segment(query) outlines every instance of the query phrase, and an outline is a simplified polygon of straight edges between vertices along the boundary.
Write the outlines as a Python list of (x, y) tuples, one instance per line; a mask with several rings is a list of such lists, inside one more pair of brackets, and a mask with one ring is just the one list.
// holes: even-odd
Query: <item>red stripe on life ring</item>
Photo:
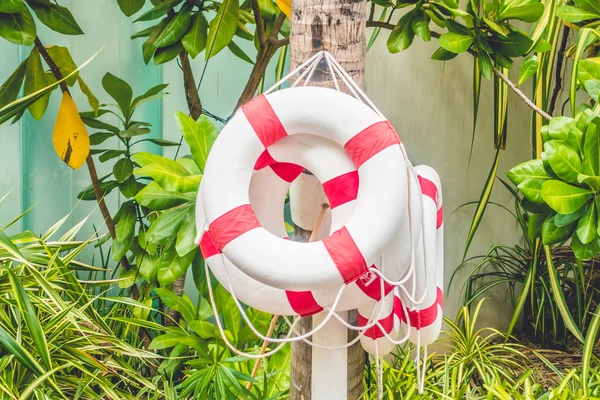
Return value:
[(293, 182), (304, 170), (304, 167), (292, 163), (278, 162), (270, 166), (273, 171), (283, 180), (289, 183)]
[(368, 127), (356, 135), (345, 144), (344, 147), (357, 168), (358, 168), (372, 157), (388, 147), (401, 143), (399, 138), (389, 121), (380, 121)]
[(426, 196), (431, 198), (437, 206), (438, 202), (438, 190), (436, 185), (430, 180), (419, 175), (418, 179), (421, 189), (422, 194)]
[(245, 204), (237, 207), (224, 214), (212, 222), (209, 227), (209, 230), (216, 248), (220, 251), (230, 242), (245, 233), (261, 226), (254, 212), (249, 204)]
[[(443, 294), (440, 288), (438, 286), (437, 291), (436, 300), (432, 305), (424, 309), (412, 311), (407, 308), (406, 309), (410, 323), (410, 327), (418, 330), (434, 323), (438, 316), (439, 311), (438, 308), (438, 304), (443, 310), (444, 301)], [(402, 322), (407, 323), (405, 314), (404, 307), (399, 297), (395, 296), (394, 301), (394, 312), (396, 315)]]
[(290, 305), (293, 310), (301, 316), (308, 316), (313, 315), (323, 310), (323, 308), (316, 301), (311, 291), (285, 291), (286, 295)]
[(367, 271), (367, 265), (361, 253), (346, 227), (343, 227), (326, 238), (322, 241), (338, 270), (345, 283), (347, 284), (355, 280)]
[(287, 135), (287, 133), (281, 122), (267, 99), (263, 94), (242, 106), (242, 110), (264, 147), (267, 148), (279, 140)]
[(269, 149), (265, 149), (261, 154), (257, 160), (255, 164), (254, 169), (256, 171), (260, 170), (277, 162), (271, 155), (268, 150)]
[(439, 229), (443, 223), (443, 205), (438, 209), (437, 214), (436, 229)]
[[(392, 291), (394, 287), (381, 279), (378, 275), (370, 271), (367, 271), (356, 280), (356, 284), (363, 293), (369, 297), (375, 300), (379, 301), (381, 298), (381, 282), (383, 281), (384, 287), (384, 296), (388, 294)], [(372, 264), (371, 268), (376, 268), (376, 266)]]
[(221, 253), (214, 244), (213, 240), (209, 231), (203, 233), (200, 241), (199, 246), (204, 259), (207, 259), (213, 256)]
[(358, 171), (356, 170), (341, 175), (323, 183), (323, 190), (328, 199), (332, 209), (348, 202), (356, 199), (357, 197), (359, 185), (359, 180)]
[[(381, 338), (385, 336), (383, 332), (379, 326), (375, 325), (364, 331), (363, 335), (372, 339), (376, 339)], [(392, 311), (387, 317), (383, 318), (378, 321), (387, 334), (388, 334), (392, 331), (394, 323), (393, 316), (394, 318), (394, 314)], [(358, 312), (358, 327), (366, 326), (368, 322), (368, 319), (364, 317)]]

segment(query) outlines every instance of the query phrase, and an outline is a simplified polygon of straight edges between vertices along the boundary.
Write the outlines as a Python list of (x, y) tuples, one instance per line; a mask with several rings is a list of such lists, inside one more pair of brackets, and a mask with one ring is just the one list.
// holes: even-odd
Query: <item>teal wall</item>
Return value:
[[(52, 92), (49, 108), (41, 121), (35, 121), (28, 112), (17, 124), (0, 126), (0, 196), (13, 189), (0, 207), (0, 227), (23, 211), (34, 206), (12, 230), (28, 229), (36, 233), (42, 233), (55, 222), (71, 212), (67, 226), (71, 226), (91, 215), (80, 237), (92, 237), (95, 226), (99, 227), (102, 220), (94, 202), (81, 202), (75, 197), (80, 190), (89, 185), (89, 174), (85, 165), (77, 171), (70, 170), (55, 154), (52, 143), (52, 131), (60, 100), (60, 91)], [(140, 51), (143, 39), (129, 40), (132, 34), (152, 24), (150, 23), (134, 23), (122, 14), (114, 0), (99, 0), (89, 1), (66, 0), (61, 3), (71, 10), (86, 35), (66, 36), (51, 31), (41, 24), (37, 23), (39, 36), (45, 45), (55, 44), (68, 47), (76, 63), (83, 63), (106, 44), (105, 48), (80, 74), (102, 103), (111, 103), (110, 99), (104, 92), (101, 85), (102, 76), (109, 71), (125, 80), (132, 86), (135, 94), (140, 94), (149, 88), (160, 83), (168, 83), (167, 94), (161, 99), (143, 104), (136, 113), (135, 119), (152, 123), (152, 137), (178, 141), (181, 137), (173, 116), (176, 110), (187, 111), (181, 71), (175, 60), (163, 66), (145, 65)], [(215, 115), (226, 117), (231, 113), (253, 66), (236, 58), (227, 48), (220, 53), (208, 62), (200, 90), (203, 105)], [(29, 53), (30, 49), (17, 46), (0, 39), (0, 54), (4, 55), (0, 67), (0, 78), (7, 77)], [(81, 112), (89, 109), (86, 98), (76, 86), (71, 92)], [(198, 81), (205, 66), (204, 54), (200, 54), (191, 65)], [(110, 211), (114, 214), (121, 200), (115, 190), (107, 199)], [(98, 175), (102, 176), (111, 171), (114, 159), (103, 165), (96, 159)], [(252, 58), (256, 55), (252, 44), (237, 38), (238, 43)], [(163, 149), (153, 144), (139, 145), (138, 149), (160, 153)], [(106, 141), (99, 148), (115, 148), (119, 143)], [(175, 148), (165, 148), (164, 155), (174, 157)], [(267, 81), (273, 81), (274, 73), (271, 67)], [(184, 147), (179, 156), (189, 152)]]

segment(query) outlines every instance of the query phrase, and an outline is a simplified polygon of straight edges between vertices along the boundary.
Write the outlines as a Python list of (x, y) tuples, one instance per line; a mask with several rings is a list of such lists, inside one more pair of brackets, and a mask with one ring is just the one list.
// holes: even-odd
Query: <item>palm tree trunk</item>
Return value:
[[(365, 29), (366, 21), (366, 0), (294, 0), (292, 4), (290, 41), (291, 59), (291, 70), (301, 64), (317, 52), (323, 50), (329, 51), (360, 87), (364, 89), (365, 83), (366, 43)], [(292, 346), (292, 371), (290, 392), (292, 400), (311, 400), (311, 348), (302, 342), (294, 342)], [(363, 393), (362, 379), (365, 356), (359, 342), (348, 349), (348, 385), (347, 400), (357, 400)], [(334, 87), (324, 64), (316, 69), (312, 79), (312, 85)], [(310, 330), (313, 322), (307, 318), (298, 328), (303, 332)], [(356, 311), (349, 314), (349, 322), (356, 324)], [(357, 334), (351, 330), (348, 334), (348, 340), (352, 340)]]

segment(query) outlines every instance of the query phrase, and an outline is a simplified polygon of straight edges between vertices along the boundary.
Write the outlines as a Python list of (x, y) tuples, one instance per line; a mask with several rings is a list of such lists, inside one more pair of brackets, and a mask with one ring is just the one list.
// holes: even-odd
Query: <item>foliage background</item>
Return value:
[[(383, 32), (368, 53), (367, 82), (368, 94), (395, 126), (407, 148), (414, 165), (425, 163), (439, 171), (443, 182), (446, 217), (446, 277), (450, 276), (462, 259), (464, 243), (473, 213), (473, 205), (451, 214), (460, 205), (478, 198), (494, 157), (493, 145), (492, 82), (484, 79), (473, 156), (467, 171), (472, 129), (472, 56), (465, 53), (448, 63), (430, 60), (438, 42), (417, 43), (404, 52), (391, 56), (385, 44), (387, 33)], [(107, 42), (107, 47), (82, 72), (82, 76), (101, 102), (110, 102), (100, 84), (104, 72), (111, 72), (130, 83), (136, 94), (160, 83), (169, 83), (168, 96), (141, 106), (135, 118), (152, 123), (152, 137), (178, 141), (181, 137), (173, 115), (175, 110), (186, 110), (181, 71), (174, 61), (159, 67), (142, 63), (141, 40), (131, 41), (129, 36), (146, 26), (122, 15), (115, 0), (71, 1), (60, 2), (71, 10), (86, 34), (71, 37), (55, 33), (39, 24), (39, 35), (46, 44), (54, 43), (68, 47), (77, 64), (85, 61)], [(70, 227), (93, 211), (92, 222), (98, 224), (101, 218), (94, 202), (77, 203), (76, 194), (90, 183), (87, 170), (72, 171), (56, 155), (51, 143), (51, 133), (59, 102), (59, 91), (52, 93), (49, 109), (41, 121), (35, 122), (28, 112), (16, 125), (0, 126), (0, 194), (13, 189), (3, 205), (0, 224), (36, 204), (14, 230), (29, 229), (38, 234), (72, 210)], [(209, 112), (226, 118), (234, 106), (250, 73), (251, 65), (238, 59), (227, 48), (209, 61), (200, 90), (203, 104)], [(531, 157), (529, 138), (530, 110), (510, 91), (507, 151), (502, 152), (499, 176), (503, 176), (509, 168)], [(513, 244), (519, 237), (515, 221), (502, 211), (491, 208), (486, 214), (470, 249), (470, 254), (486, 253), (490, 243)], [(503, 327), (510, 317), (511, 306), (503, 303), (505, 294), (499, 292), (494, 300), (497, 305), (487, 304), (479, 323)], [(0, 76), (8, 76), (30, 51), (0, 40)], [(453, 317), (458, 310), (460, 302), (457, 285), (448, 296), (446, 315)], [(507, 191), (500, 188), (492, 196), (491, 200), (512, 208), (512, 199)], [(116, 191), (108, 196), (108, 208), (114, 215), (121, 200)], [(205, 63), (203, 56), (191, 61), (196, 78), (200, 79)], [(255, 51), (250, 42), (236, 41), (253, 59)], [(160, 147), (145, 143), (136, 150), (160, 153)], [(87, 103), (79, 91), (74, 91), (76, 101), (83, 112)], [(109, 172), (112, 166), (110, 162), (105, 164), (97, 163), (99, 176)], [(80, 237), (92, 236), (92, 223), (85, 226)], [(174, 157), (175, 148), (164, 148), (164, 155)], [(517, 81), (518, 64), (510, 73), (512, 80)], [(196, 291), (190, 281), (188, 295), (194, 297)], [(522, 90), (530, 94), (529, 80)], [(106, 141), (100, 148), (111, 147)], [(267, 75), (271, 81), (274, 75), (271, 71)], [(180, 155), (189, 153), (185, 148)]]

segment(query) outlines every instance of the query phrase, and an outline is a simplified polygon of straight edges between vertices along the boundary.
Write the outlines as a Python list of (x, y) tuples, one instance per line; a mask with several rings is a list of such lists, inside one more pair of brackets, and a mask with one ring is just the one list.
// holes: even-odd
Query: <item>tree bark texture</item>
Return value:
[[(291, 71), (321, 50), (326, 50), (331, 53), (357, 84), (360, 88), (365, 89), (366, 41), (366, 0), (339, 0), (293, 0), (292, 5), (290, 44)], [(292, 343), (292, 365), (290, 394), (292, 400), (311, 400), (311, 372), (312, 350), (307, 344), (300, 341)], [(364, 366), (365, 354), (359, 342), (348, 349), (348, 400), (356, 400), (364, 393), (362, 381)], [(311, 80), (311, 85), (334, 87), (326, 64), (324, 59), (316, 69)], [(312, 321), (308, 318), (299, 325), (300, 332), (305, 332), (312, 328)], [(356, 310), (349, 313), (349, 323), (357, 324)], [(352, 340), (358, 334), (354, 331), (349, 331), (347, 340)], [(346, 88), (341, 85), (340, 89), (347, 92)]]

